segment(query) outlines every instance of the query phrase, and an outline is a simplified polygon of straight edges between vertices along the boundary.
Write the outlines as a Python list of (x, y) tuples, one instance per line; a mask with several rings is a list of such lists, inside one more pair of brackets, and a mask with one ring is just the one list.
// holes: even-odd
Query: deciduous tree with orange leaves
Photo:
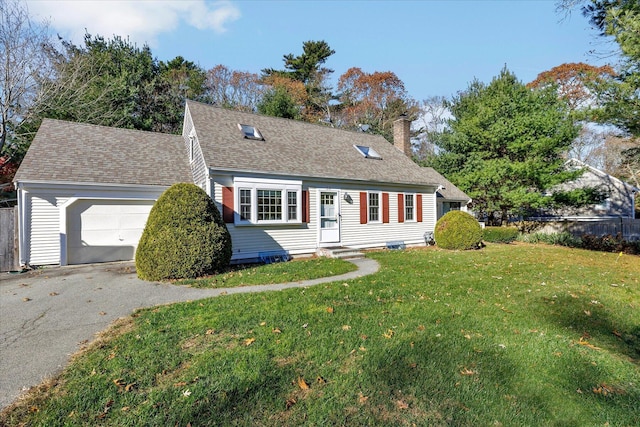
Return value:
[(597, 86), (617, 74), (610, 65), (599, 66), (595, 66), (580, 62), (582, 63), (565, 63), (543, 72), (539, 74), (535, 80), (526, 85), (530, 88), (539, 88), (551, 85), (556, 85), (558, 94), (560, 98), (565, 100), (572, 111), (588, 108), (596, 105), (596, 99)]
[(342, 105), (342, 118), (345, 128), (356, 128), (361, 125), (365, 124), (370, 126), (371, 132), (383, 135), (391, 142), (392, 136), (392, 122), (402, 114), (407, 114), (411, 120), (417, 116), (418, 108), (416, 101), (409, 96), (401, 79), (394, 73), (390, 71), (368, 73), (356, 67), (352, 67), (339, 78), (337, 89), (341, 93), (340, 98)]

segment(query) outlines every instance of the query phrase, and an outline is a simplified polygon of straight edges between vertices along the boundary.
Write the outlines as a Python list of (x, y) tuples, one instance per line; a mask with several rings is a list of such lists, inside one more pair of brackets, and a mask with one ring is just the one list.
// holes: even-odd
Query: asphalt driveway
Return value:
[(0, 410), (9, 405), (24, 391), (50, 377), (57, 375), (68, 362), (70, 357), (116, 319), (131, 314), (135, 309), (157, 305), (213, 297), (226, 294), (256, 292), (308, 286), (331, 281), (347, 280), (376, 272), (379, 266), (375, 261), (365, 258), (350, 260), (360, 267), (357, 271), (334, 277), (285, 284), (241, 287), (224, 289), (200, 289), (141, 281), (136, 276), (133, 263), (115, 263), (47, 268), (20, 274), (0, 273)]

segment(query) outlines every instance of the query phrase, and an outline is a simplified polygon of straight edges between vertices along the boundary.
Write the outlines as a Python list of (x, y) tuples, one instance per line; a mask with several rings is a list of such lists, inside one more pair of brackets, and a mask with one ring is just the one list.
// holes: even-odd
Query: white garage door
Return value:
[(78, 200), (67, 209), (67, 264), (77, 264), (129, 260), (134, 259), (136, 247), (143, 231), (148, 215), (155, 201), (127, 200)]

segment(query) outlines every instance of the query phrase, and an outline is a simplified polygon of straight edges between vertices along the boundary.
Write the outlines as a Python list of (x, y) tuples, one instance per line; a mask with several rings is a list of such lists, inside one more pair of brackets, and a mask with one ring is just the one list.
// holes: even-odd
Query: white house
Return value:
[(541, 219), (584, 220), (631, 219), (635, 219), (635, 202), (639, 189), (577, 159), (569, 159), (564, 166), (569, 170), (584, 170), (583, 174), (575, 180), (560, 185), (559, 189), (566, 190), (587, 187), (597, 188), (607, 195), (606, 199), (600, 203), (579, 208), (564, 208), (542, 212)]
[(312, 254), (325, 247), (367, 248), (384, 246), (391, 241), (401, 241), (408, 245), (424, 244), (424, 233), (433, 231), (439, 210), (463, 208), (470, 199), (431, 168), (421, 168), (410, 159), (409, 121), (402, 118), (395, 122), (393, 146), (380, 136), (342, 130), (296, 121), (228, 110), (188, 100), (185, 110), (183, 136), (178, 136), (50, 120), (44, 120), (15, 178), (19, 201), (20, 257), (22, 265), (75, 264), (133, 259), (136, 246), (153, 203), (168, 186), (178, 182), (193, 182), (208, 192), (220, 210), (232, 237), (233, 261), (240, 262), (255, 259), (261, 251), (287, 251), (292, 255)]

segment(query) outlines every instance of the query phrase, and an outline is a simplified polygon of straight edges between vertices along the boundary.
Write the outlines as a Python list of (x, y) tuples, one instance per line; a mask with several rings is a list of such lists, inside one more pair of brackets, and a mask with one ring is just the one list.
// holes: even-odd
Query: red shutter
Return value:
[(310, 221), (310, 209), (309, 192), (308, 190), (304, 190), (303, 192), (302, 190), (302, 222), (305, 223), (309, 223)]
[(417, 212), (417, 222), (422, 222), (423, 220), (423, 215), (422, 200), (422, 196), (421, 194), (417, 194), (416, 196)]
[(389, 223), (389, 193), (382, 193), (382, 215), (383, 223)]
[(368, 203), (367, 202), (367, 193), (365, 192), (360, 192), (360, 223), (362, 224), (366, 224), (367, 222), (368, 217), (367, 208)]
[(222, 207), (223, 212), (222, 213), (224, 223), (234, 223), (234, 191), (233, 187), (222, 187)]
[(400, 193), (399, 195), (398, 193), (398, 222), (403, 224), (404, 220), (404, 194)]

